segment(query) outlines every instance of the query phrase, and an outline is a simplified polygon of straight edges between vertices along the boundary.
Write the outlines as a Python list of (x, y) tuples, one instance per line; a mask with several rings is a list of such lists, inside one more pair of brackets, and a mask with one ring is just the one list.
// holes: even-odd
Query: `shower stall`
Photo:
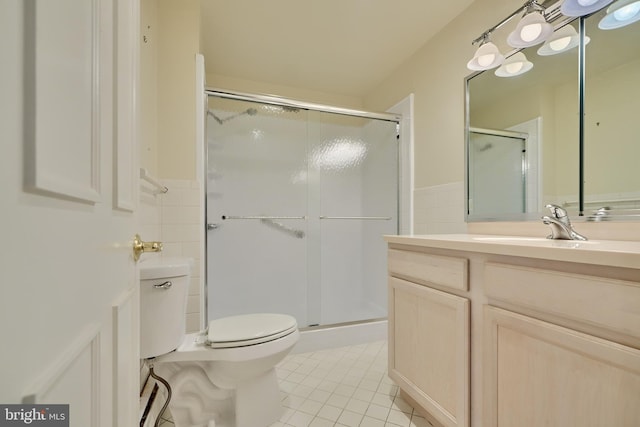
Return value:
[(398, 234), (399, 188), (399, 117), (391, 114), (376, 114), (286, 101), (275, 98), (207, 91), (208, 101), (206, 125), (206, 250), (207, 316), (209, 320), (231, 315), (265, 312), (285, 313), (296, 317), (299, 327), (332, 325), (383, 318), (387, 316), (386, 247), (383, 234)]

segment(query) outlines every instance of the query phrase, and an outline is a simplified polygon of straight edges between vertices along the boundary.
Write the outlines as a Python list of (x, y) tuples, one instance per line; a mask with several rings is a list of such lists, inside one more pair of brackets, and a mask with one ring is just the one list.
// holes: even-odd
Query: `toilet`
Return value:
[(186, 305), (189, 285), (190, 259), (181, 258), (140, 263), (140, 305), (141, 357), (153, 364), (155, 373), (168, 381), (173, 391), (169, 406), (176, 427), (267, 427), (281, 417), (280, 393), (275, 367), (291, 350), (300, 337), (295, 318), (289, 315), (270, 313), (247, 314), (211, 320), (206, 331), (185, 334)]

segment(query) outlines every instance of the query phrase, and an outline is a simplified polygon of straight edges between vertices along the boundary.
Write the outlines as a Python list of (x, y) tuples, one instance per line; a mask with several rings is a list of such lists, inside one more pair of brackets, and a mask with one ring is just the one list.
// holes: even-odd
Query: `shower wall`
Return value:
[(386, 317), (386, 266), (383, 234), (396, 234), (398, 221), (398, 148), (396, 122), (226, 99), (210, 96), (207, 125), (208, 165), (207, 201), (207, 222), (215, 227), (207, 232), (208, 310), (210, 319), (237, 314), (269, 311), (287, 313), (296, 317), (300, 326), (332, 324)]

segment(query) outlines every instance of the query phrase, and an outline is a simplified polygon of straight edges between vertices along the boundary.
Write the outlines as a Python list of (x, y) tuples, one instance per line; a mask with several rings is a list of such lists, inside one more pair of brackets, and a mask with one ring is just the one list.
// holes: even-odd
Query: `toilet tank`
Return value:
[(140, 338), (141, 342), (140, 351), (140, 357), (144, 359), (158, 356), (175, 350), (181, 343), (185, 336), (185, 329), (186, 308), (192, 260), (185, 258), (167, 258), (155, 260), (146, 260), (140, 263)]

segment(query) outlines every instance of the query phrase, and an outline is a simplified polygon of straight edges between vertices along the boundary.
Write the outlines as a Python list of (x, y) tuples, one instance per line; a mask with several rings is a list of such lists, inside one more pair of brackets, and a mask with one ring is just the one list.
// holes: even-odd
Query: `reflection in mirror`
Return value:
[[(544, 213), (544, 206), (549, 203), (568, 206), (569, 213), (575, 216), (579, 190), (579, 145), (578, 48), (560, 49), (557, 42), (554, 46), (563, 51), (550, 56), (543, 46), (534, 46), (521, 51), (533, 66), (529, 71), (509, 77), (499, 77), (505, 72), (490, 70), (471, 76), (467, 81), (467, 191), (467, 221), (506, 220), (538, 220)], [(479, 173), (486, 170), (499, 175), (494, 177), (483, 176)], [(489, 157), (495, 155), (490, 168), (483, 164)], [(518, 194), (505, 190), (503, 186), (520, 189)], [(505, 145), (505, 154), (496, 148)], [(577, 30), (578, 22), (568, 24)], [(470, 128), (482, 129), (479, 135)], [(520, 136), (505, 138), (505, 133)], [(507, 175), (506, 170), (512, 171), (514, 175)], [(508, 157), (506, 151), (513, 153)], [(479, 149), (491, 146), (483, 151)]]
[(591, 39), (591, 43), (586, 46), (584, 145), (585, 149), (584, 174), (585, 210), (587, 214), (603, 206), (612, 207), (613, 214), (640, 208), (640, 134), (638, 130), (640, 106), (640, 21), (620, 28), (605, 30), (598, 28), (598, 24), (605, 15), (606, 10), (602, 10), (586, 19), (586, 33)]
[[(527, 213), (527, 183), (531, 180), (527, 180), (526, 155), (526, 147), (528, 134), (508, 131), (497, 131), (472, 127), (469, 131), (469, 198), (469, 207), (477, 215), (490, 215), (497, 211), (507, 215)], [(485, 191), (492, 188), (491, 192)]]

